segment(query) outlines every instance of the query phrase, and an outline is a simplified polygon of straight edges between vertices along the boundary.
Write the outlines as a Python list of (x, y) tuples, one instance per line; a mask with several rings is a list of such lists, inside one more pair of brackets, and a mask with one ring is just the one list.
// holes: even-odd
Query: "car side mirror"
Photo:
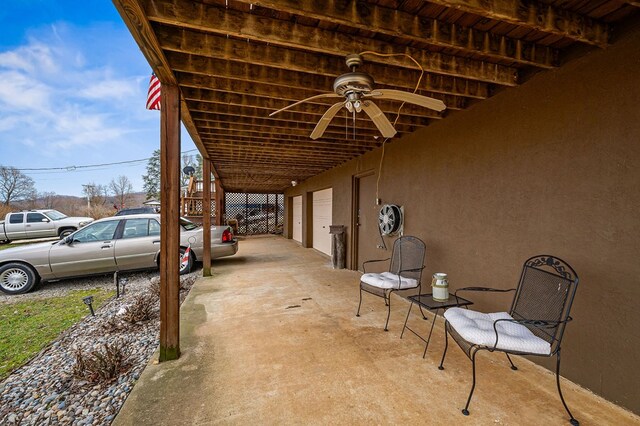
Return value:
[(72, 244), (74, 240), (73, 235), (72, 237), (71, 235), (64, 238), (63, 242), (68, 245), (72, 245)]
[(50, 222), (50, 220), (46, 218), (44, 218), (40, 221), (44, 222), (48, 222), (46, 223)]

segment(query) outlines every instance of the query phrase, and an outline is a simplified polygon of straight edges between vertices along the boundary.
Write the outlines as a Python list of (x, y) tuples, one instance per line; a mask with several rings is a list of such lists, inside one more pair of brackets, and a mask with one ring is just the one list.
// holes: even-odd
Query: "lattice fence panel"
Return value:
[(282, 229), (284, 221), (284, 194), (259, 194), (237, 193), (226, 193), (225, 198), (226, 208), (225, 220), (234, 219), (238, 221), (238, 234), (243, 235), (253, 235), (271, 233), (282, 233)]

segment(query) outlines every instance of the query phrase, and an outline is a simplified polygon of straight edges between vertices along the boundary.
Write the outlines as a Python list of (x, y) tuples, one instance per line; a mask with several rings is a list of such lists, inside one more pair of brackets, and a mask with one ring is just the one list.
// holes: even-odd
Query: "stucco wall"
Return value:
[[(563, 348), (563, 375), (614, 402), (640, 413), (640, 332), (640, 95), (640, 31), (636, 28), (606, 50), (592, 52), (554, 71), (541, 73), (519, 88), (508, 90), (437, 123), (387, 145), (380, 184), (380, 196), (384, 202), (404, 205), (406, 212), (405, 234), (418, 236), (427, 242), (427, 274), (447, 271), (452, 288), (473, 285), (487, 285), (508, 288), (516, 285), (523, 260), (534, 254), (553, 254), (571, 263), (581, 278), (572, 313), (575, 321), (567, 327)], [(287, 190), (287, 197), (328, 187), (333, 187), (333, 223), (351, 225), (352, 177), (363, 170), (377, 169), (380, 155), (380, 149)], [(510, 299), (484, 298), (474, 295), (479, 310), (506, 310)]]

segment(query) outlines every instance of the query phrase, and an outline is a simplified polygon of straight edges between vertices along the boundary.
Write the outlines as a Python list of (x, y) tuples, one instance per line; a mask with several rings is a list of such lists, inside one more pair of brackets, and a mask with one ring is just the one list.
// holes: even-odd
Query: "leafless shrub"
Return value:
[(187, 275), (189, 276), (184, 276), (180, 277), (180, 291), (187, 291), (191, 289), (196, 280), (196, 276), (194, 275)]
[(150, 279), (149, 289), (150, 293), (155, 297), (159, 298), (160, 296), (160, 289), (161, 291), (160, 282), (160, 278), (158, 277), (154, 277)]
[(128, 359), (128, 352), (125, 345), (122, 341), (118, 341), (111, 343), (106, 343), (102, 345), (102, 350), (96, 349), (84, 354), (80, 349), (75, 349), (75, 363), (73, 367), (73, 376), (78, 379), (92, 383), (108, 383), (114, 380), (121, 374), (127, 371), (130, 366)]
[(10, 206), (2, 204), (0, 204), (0, 217), (3, 221), (7, 213), (8, 214), (13, 211), (15, 209)]
[(106, 333), (111, 333), (120, 332), (128, 328), (126, 323), (118, 318), (117, 316), (112, 316), (107, 319), (100, 324), (102, 329)]
[(132, 302), (132, 303), (126, 306), (122, 318), (126, 321), (133, 324), (140, 322), (151, 320), (155, 317), (157, 311), (156, 309), (158, 300), (153, 294), (145, 293), (135, 295)]
[(108, 205), (95, 205), (97, 206), (92, 206), (89, 215), (95, 219), (98, 219), (106, 217), (111, 216), (114, 214), (114, 210), (112, 206)]
[[(197, 277), (193, 275), (188, 275), (186, 276), (181, 276), (180, 281), (179, 288), (180, 292), (189, 291), (195, 282)], [(155, 297), (159, 298), (161, 290), (160, 283), (160, 278), (155, 277), (150, 280), (149, 289), (150, 293), (154, 295)]]

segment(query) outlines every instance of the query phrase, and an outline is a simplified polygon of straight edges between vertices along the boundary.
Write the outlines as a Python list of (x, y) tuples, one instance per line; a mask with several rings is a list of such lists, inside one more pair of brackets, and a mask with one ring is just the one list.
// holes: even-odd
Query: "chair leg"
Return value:
[(556, 379), (559, 395), (563, 404), (565, 409), (570, 417), (570, 421), (571, 425), (575, 426), (579, 426), (579, 421), (573, 416), (568, 407), (565, 401), (561, 390), (560, 383), (560, 373), (559, 375), (560, 367), (560, 360), (561, 362), (560, 353), (559, 349), (556, 355), (557, 359), (556, 370)]
[(513, 362), (510, 357), (508, 353), (505, 353), (505, 354), (509, 361), (511, 365), (511, 369), (515, 371), (515, 370), (519, 370), (518, 369)]
[[(440, 370), (444, 370), (443, 364), (444, 362), (448, 347), (448, 335), (447, 324), (445, 320), (445, 346), (441, 362), (438, 368)], [(435, 323), (435, 318), (434, 321)]]
[(388, 293), (388, 297), (387, 295), (388, 301), (388, 305), (387, 303), (388, 309), (388, 313), (385, 325), (384, 331), (388, 331), (388, 324), (390, 316), (391, 304), (390, 297), (391, 293)]
[(357, 312), (356, 316), (359, 317), (360, 315), (360, 311), (362, 300), (362, 288), (360, 285), (359, 298), (359, 303)]
[[(428, 319), (425, 314), (423, 310), (422, 306), (419, 305), (420, 311), (423, 318), (423, 320), (428, 320)], [(434, 315), (434, 323), (435, 321), (436, 315), (435, 317)]]
[(475, 359), (477, 351), (474, 351), (472, 357), (472, 372), (473, 380), (471, 389), (464, 409), (463, 408), (462, 413), (466, 416), (470, 415), (469, 414), (468, 408), (475, 388), (476, 382), (476, 366)]

